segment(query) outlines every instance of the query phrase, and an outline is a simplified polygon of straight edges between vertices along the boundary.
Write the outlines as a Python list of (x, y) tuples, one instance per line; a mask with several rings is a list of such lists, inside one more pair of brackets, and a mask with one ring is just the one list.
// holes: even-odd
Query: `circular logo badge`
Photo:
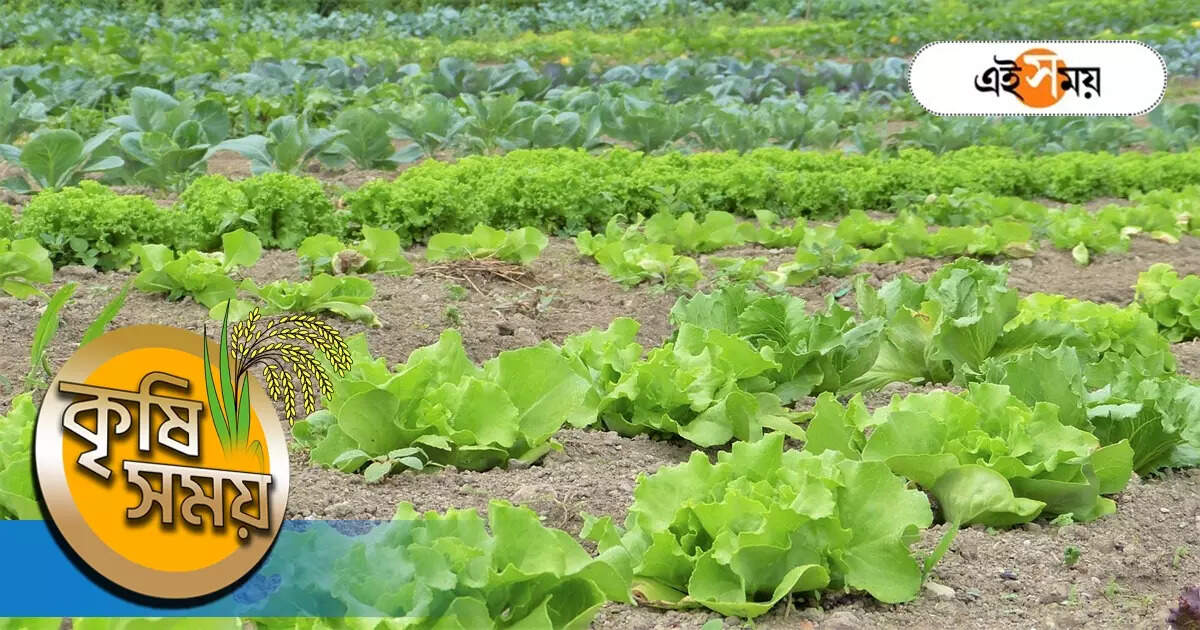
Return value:
[(222, 353), (230, 339), (217, 341), (180, 329), (161, 326), (134, 326), (113, 331), (84, 346), (71, 357), (52, 382), (39, 412), (35, 440), (38, 479), (50, 517), (72, 550), (101, 576), (122, 587), (149, 597), (177, 599), (206, 596), (233, 584), (253, 569), (270, 548), (284, 517), (288, 488), (288, 457), (284, 433), (269, 398), (236, 353)]

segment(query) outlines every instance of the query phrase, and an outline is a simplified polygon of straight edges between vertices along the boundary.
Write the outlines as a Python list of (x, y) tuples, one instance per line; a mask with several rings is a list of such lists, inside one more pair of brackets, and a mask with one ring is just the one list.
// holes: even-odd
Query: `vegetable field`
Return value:
[[(329, 570), (290, 578), (297, 595), (331, 593), (348, 615), (389, 619), (209, 620), (213, 627), (684, 628), (1159, 628), (1200, 614), (1179, 596), (1200, 583), (1200, 206), (1200, 13), (1190, 0), (1004, 3), (749, 0), (735, 3), (548, 0), (459, 7), (409, 2), (308, 13), (264, 7), (160, 6), (157, 13), (88, 5), (20, 7), (0, 17), (0, 494), (0, 518), (39, 519), (29, 457), (36, 405), (57, 365), (105, 328), (154, 322), (198, 331), (229, 320), (311, 313), (346, 336), (350, 368), (275, 397), (292, 453), (288, 519), (394, 521), (394, 529), (329, 550)], [(1140, 118), (934, 118), (906, 94), (907, 57), (928, 40), (1141, 39), (1162, 52), (1172, 76), (1163, 105)]]

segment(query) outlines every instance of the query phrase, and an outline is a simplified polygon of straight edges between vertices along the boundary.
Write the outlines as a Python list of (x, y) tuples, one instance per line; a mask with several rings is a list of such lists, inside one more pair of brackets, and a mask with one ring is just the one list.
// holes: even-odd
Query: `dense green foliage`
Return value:
[(973, 383), (962, 396), (944, 392), (906, 396), (869, 415), (858, 397), (845, 409), (829, 395), (823, 395), (815, 407), (804, 450), (819, 453), (831, 450), (855, 459), (884, 462), (892, 471), (916, 482), (936, 498), (946, 521), (959, 525), (978, 523), (1001, 527), (1030, 521), (1044, 511), (1051, 514), (1071, 514), (1077, 521), (1091, 520), (1116, 511), (1116, 503), (1099, 495), (1120, 492), (1131, 477), (1133, 453), (1128, 442), (1123, 440), (1102, 448), (1098, 439), (1086, 431), (1063, 423), (1054, 404), (1038, 403), (1031, 408), (1010, 394), (1006, 386)]
[(168, 211), (160, 209), (153, 201), (141, 196), (120, 195), (95, 182), (85, 181), (78, 186), (55, 192), (44, 192), (34, 197), (25, 207), (15, 228), (16, 236), (36, 239), (48, 250), (55, 265), (81, 264), (106, 269), (116, 269), (129, 264), (135, 258), (130, 246), (139, 243), (174, 243), (177, 236), (175, 217)]
[(508, 465), (512, 459), (530, 464), (558, 446), (551, 438), (563, 425), (584, 426), (595, 423), (596, 401), (583, 398), (590, 386), (551, 345), (542, 345), (505, 352), (479, 367), (467, 357), (459, 334), (451, 329), (443, 332), (438, 343), (414, 351), (405, 363), (389, 369), (384, 359), (372, 359), (361, 336), (350, 341), (355, 364), (347, 376), (334, 380), (334, 392), (323, 409), (295, 426), (296, 439), (311, 447), (314, 462), (349, 472), (365, 469), (370, 478), (377, 479), (396, 469), (452, 465), (460, 469), (481, 470)]
[(1165, 337), (1172, 342), (1192, 339), (1200, 335), (1200, 276), (1188, 275), (1181, 278), (1171, 265), (1157, 262), (1139, 276), (1136, 287), (1136, 301), (1141, 308), (1155, 320)]
[(0, 290), (20, 300), (35, 295), (44, 295), (35, 285), (48, 282), (52, 279), (53, 269), (48, 252), (33, 239), (23, 239), (12, 241), (6, 238), (0, 238)]
[[(455, 164), (429, 162), (407, 170), (392, 182), (374, 181), (345, 196), (340, 212), (314, 179), (276, 172), (233, 182), (221, 176), (202, 176), (185, 189), (173, 209), (161, 208), (142, 196), (119, 195), (93, 182), (35, 196), (15, 223), (14, 235), (39, 239), (57, 265), (83, 263), (111, 270), (131, 262), (127, 248), (134, 243), (159, 243), (181, 250), (212, 251), (220, 247), (220, 234), (242, 228), (257, 234), (265, 247), (295, 249), (311, 234), (352, 235), (363, 225), (396, 231), (404, 245), (442, 232), (469, 232), (481, 224), (503, 230), (532, 227), (544, 232), (599, 230), (616, 217), (652, 216), (638, 231), (652, 244), (670, 245), (670, 250), (620, 248), (611, 258), (638, 269), (643, 259), (666, 260), (665, 270), (677, 268), (675, 248), (704, 252), (718, 245), (757, 242), (771, 246), (802, 245), (807, 254), (783, 272), (802, 274), (837, 268), (849, 245), (877, 248), (867, 259), (893, 260), (912, 255), (995, 254), (1024, 255), (1039, 236), (1067, 249), (1081, 246), (1100, 252), (1123, 249), (1136, 231), (1167, 240), (1199, 229), (1191, 218), (1196, 190), (1171, 193), (1200, 177), (1200, 162), (1191, 154), (1064, 154), (1027, 160), (1005, 149), (978, 147), (935, 156), (923, 151), (905, 152), (894, 158), (762, 149), (742, 156), (733, 153), (650, 156), (618, 149), (599, 157), (568, 150), (518, 151), (501, 156), (467, 158)], [(884, 209), (897, 205), (913, 215), (869, 226), (862, 215), (850, 215), (844, 230), (832, 233), (779, 225), (776, 217), (839, 215), (851, 209)], [(1097, 195), (1138, 198), (1135, 207), (1106, 207), (1095, 221), (1081, 209), (1054, 209), (996, 195), (1039, 196), (1076, 202)], [(727, 216), (706, 214), (712, 211), (759, 217), (759, 228), (732, 226)], [(664, 207), (674, 213), (694, 212), (693, 218), (654, 217)], [(925, 221), (949, 225), (926, 235), (919, 229)], [(988, 192), (979, 196), (952, 192), (961, 187)], [(935, 193), (933, 203), (910, 203)], [(1030, 239), (1018, 222), (1031, 224)], [(626, 274), (636, 283), (642, 272)]]
[(168, 300), (176, 300), (188, 296), (209, 310), (237, 296), (237, 284), (232, 276), (239, 268), (253, 266), (261, 256), (262, 249), (260, 240), (250, 233), (240, 229), (223, 235), (223, 252), (204, 253), (193, 250), (178, 254), (164, 245), (135, 245), (132, 249), (139, 259), (140, 272), (133, 283), (136, 288), (150, 293), (165, 293)]
[[(263, 567), (262, 574), (280, 576), (283, 587), (270, 597), (310, 606), (318, 611), (341, 610), (348, 617), (376, 618), (348, 621), (367, 629), (386, 622), (379, 617), (393, 618), (405, 628), (459, 630), (490, 628), (584, 628), (606, 601), (630, 601), (630, 561), (624, 550), (609, 550), (592, 557), (566, 532), (546, 527), (532, 510), (492, 500), (486, 523), (474, 509), (418, 514), (409, 502), (399, 504), (393, 520), (372, 524), (370, 530), (354, 536), (337, 531), (335, 523), (315, 521), (312, 526), (284, 537), (275, 552)], [(339, 628), (339, 620), (257, 618), (257, 628)]]
[(11, 402), (7, 414), (0, 417), (0, 519), (40, 519), (40, 509), (36, 501), (32, 472), (33, 432), (37, 410), (29, 393), (16, 396)]
[(525, 226), (572, 232), (600, 228), (613, 216), (651, 216), (664, 206), (678, 212), (720, 210), (746, 216), (763, 209), (785, 216), (837, 215), (854, 208), (887, 209), (896, 195), (925, 195), (962, 188), (995, 194), (1079, 201), (1099, 195), (1126, 197), (1136, 191), (1184, 187), (1200, 175), (1200, 163), (1190, 154), (1065, 154), (1027, 159), (1001, 148), (971, 148), (936, 157), (924, 151), (904, 152), (897, 158), (761, 149), (740, 157), (733, 153), (649, 156), (617, 149), (598, 157), (575, 151), (517, 151), (498, 157), (470, 157), (451, 165), (432, 161), (407, 170), (393, 182), (371, 182), (346, 197), (346, 205), (355, 223), (388, 227), (418, 239), (439, 231), (463, 231), (481, 221), (501, 230)]
[(348, 245), (343, 243), (336, 237), (324, 233), (307, 237), (298, 248), (297, 253), (306, 272), (326, 272), (338, 275), (357, 273), (380, 273), (400, 276), (412, 274), (412, 264), (405, 258), (399, 235), (392, 231), (365, 226), (361, 228), (363, 239), (356, 244)]
[[(262, 315), (276, 315), (286, 313), (321, 313), (326, 312), (373, 327), (378, 327), (382, 325), (374, 311), (365, 304), (375, 295), (375, 286), (365, 278), (353, 276), (333, 276), (322, 272), (306, 281), (298, 282), (279, 280), (260, 285), (246, 277), (239, 286), (240, 291), (256, 299), (252, 302), (237, 300), (231, 302), (230, 320), (235, 321), (243, 318), (256, 306)], [(220, 303), (210, 309), (210, 316), (214, 319), (223, 319), (226, 310), (225, 303)]]
[(625, 548), (634, 560), (634, 591), (641, 601), (672, 608), (703, 606), (729, 616), (757, 617), (793, 592), (848, 588), (866, 591), (880, 601), (892, 603), (908, 601), (918, 594), (923, 574), (907, 548), (932, 520), (928, 499), (878, 462), (853, 461), (833, 452), (820, 456), (783, 448), (782, 435), (777, 434), (752, 444), (737, 442), (729, 452), (719, 452), (715, 465), (702, 453), (694, 452), (688, 462), (639, 477), (624, 531), (608, 519), (591, 519), (583, 534), (597, 541), (601, 553)]
[(450, 233), (441, 233), (433, 235), (429, 240), (426, 252), (427, 260), (434, 261), (471, 259), (477, 260), (490, 259), (506, 261), (525, 265), (535, 259), (548, 244), (548, 239), (539, 229), (530, 227), (507, 231), (492, 228), (480, 223), (468, 234)]
[[(767, 15), (713, 16), (617, 32), (602, 29), (607, 26), (628, 26), (672, 10), (688, 13), (705, 12), (702, 3), (615, 3), (600, 5), (550, 2), (545, 9), (519, 9), (514, 13), (490, 8), (460, 12), (434, 10), (421, 14), (319, 16), (261, 12), (246, 16), (216, 12), (196, 12), (192, 19), (163, 20), (134, 13), (101, 13), (94, 11), (13, 13), (0, 23), (1, 45), (24, 44), (13, 49), (13, 63), (68, 57), (113, 63), (108, 47), (123, 51), (123, 63), (169, 62), (188, 64), (192, 73), (223, 67), (244, 68), (246, 57), (286, 56), (278, 52), (296, 49), (295, 36), (302, 36), (301, 54), (319, 60), (354, 50), (368, 57), (389, 56), (419, 60), (447, 56), (492, 60), (518, 57), (552, 59), (581, 53), (640, 60), (657, 56), (753, 50), (784, 49), (815, 56), (870, 56), (909, 54), (921, 43), (942, 39), (1059, 39), (1147, 35), (1156, 40), (1183, 39), (1193, 34), (1194, 6), (1186, 0), (1133, 3), (1105, 0), (1085, 5), (1059, 0), (1053, 2), (972, 4), (965, 2), (921, 3), (898, 10), (815, 1), (817, 16), (824, 9), (830, 19), (783, 21), (778, 14), (791, 11), (793, 3), (762, 3), (777, 9)], [(802, 15), (809, 5), (796, 3), (797, 12)], [(110, 36), (98, 27), (117, 26)], [(521, 33), (528, 30), (555, 31), (543, 34)]]
[[(1079, 117), (941, 118), (926, 114), (906, 92), (907, 59), (921, 43), (944, 39), (1135, 39), (1155, 44), (1174, 75), (1200, 72), (1199, 16), (1192, 0), (982, 3), (959, 0), (541, 0), (300, 0), (86, 0), (37, 4), (19, 0), (0, 15), (0, 156), (14, 175), (0, 184), (32, 196), (17, 215), (0, 203), (0, 289), (19, 299), (40, 296), (56, 265), (139, 272), (85, 333), (84, 344), (104, 330), (131, 287), (205, 304), (213, 317), (306, 312), (381, 327), (369, 305), (379, 274), (413, 274), (403, 248), (423, 242), (431, 275), (485, 261), (533, 263), (554, 235), (575, 236), (575, 247), (625, 286), (654, 281), (679, 292), (664, 342), (644, 348), (633, 318), (475, 363), (452, 328), (396, 366), (371, 354), (364, 335), (349, 338), (353, 364), (291, 433), (313, 462), (372, 482), (447, 467), (475, 471), (529, 467), (556, 449), (563, 428), (605, 430), (696, 447), (686, 462), (639, 476), (624, 524), (584, 514), (582, 544), (529, 509), (492, 500), (485, 520), (470, 509), (421, 514), (401, 503), (393, 519), (349, 537), (320, 522), (280, 542), (274, 558), (311, 557), (313, 566), (268, 560), (261, 572), (281, 586), (267, 597), (331, 607), (353, 619), (254, 618), (259, 628), (583, 628), (609, 600), (754, 618), (799, 594), (862, 592), (886, 604), (913, 600), (960, 526), (1004, 527), (1061, 514), (1083, 522), (1109, 515), (1130, 476), (1200, 465), (1200, 385), (1176, 371), (1170, 344), (1200, 331), (1200, 279), (1156, 264), (1139, 278), (1136, 303), (1125, 307), (1034, 293), (1021, 299), (1005, 268), (962, 258), (918, 281), (902, 273), (879, 286), (870, 274), (839, 281), (861, 266), (921, 257), (1018, 258), (1048, 247), (1070, 251), (1079, 265), (1148, 237), (1169, 244), (1200, 235), (1200, 104), (1168, 102), (1141, 120)], [(68, 283), (49, 298), (31, 346), (32, 371), (0, 422), (0, 518), (38, 518), (30, 454), (37, 390), (51, 374), (50, 342), (76, 285)], [(300, 281), (243, 277), (265, 248), (297, 251)], [(419, 162), (390, 181), (374, 178), (352, 191), (304, 174), (388, 169)], [(861, 395), (893, 383), (947, 385), (954, 390), (905, 395), (869, 412)], [(252, 176), (239, 182), (205, 172), (219, 150), (249, 158)], [(943, 543), (923, 559), (909, 549), (935, 521), (949, 525)], [(808, 304), (786, 288), (817, 280), (831, 290), (822, 305)], [(180, 192), (174, 203), (111, 191), (105, 184)], [(137, 626), (130, 620), (75, 620), (76, 629)], [(1130, 200), (1097, 208), (1068, 205), (1106, 197)], [(729, 248), (785, 255), (720, 257)], [(210, 628), (241, 627), (243, 620), (217, 620)]]

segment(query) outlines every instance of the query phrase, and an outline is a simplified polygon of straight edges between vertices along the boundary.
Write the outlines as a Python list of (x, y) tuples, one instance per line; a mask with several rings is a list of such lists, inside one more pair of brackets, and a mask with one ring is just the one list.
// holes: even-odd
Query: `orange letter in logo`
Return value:
[(1016, 63), (1019, 68), (1020, 82), (1014, 91), (1026, 106), (1038, 108), (1049, 107), (1060, 101), (1065, 92), (1059, 72), (1066, 67), (1061, 58), (1051, 50), (1043, 48), (1035, 48), (1026, 51), (1017, 57)]

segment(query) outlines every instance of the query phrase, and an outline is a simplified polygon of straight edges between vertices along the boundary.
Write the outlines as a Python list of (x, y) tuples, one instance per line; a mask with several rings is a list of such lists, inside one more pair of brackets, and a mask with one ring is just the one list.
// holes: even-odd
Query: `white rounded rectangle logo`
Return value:
[(1163, 98), (1167, 83), (1166, 63), (1156, 50), (1138, 41), (991, 41), (933, 42), (922, 47), (913, 58), (909, 70), (909, 85), (914, 98), (931, 113), (944, 116), (967, 115), (1051, 115), (1138, 116), (1153, 110)]

